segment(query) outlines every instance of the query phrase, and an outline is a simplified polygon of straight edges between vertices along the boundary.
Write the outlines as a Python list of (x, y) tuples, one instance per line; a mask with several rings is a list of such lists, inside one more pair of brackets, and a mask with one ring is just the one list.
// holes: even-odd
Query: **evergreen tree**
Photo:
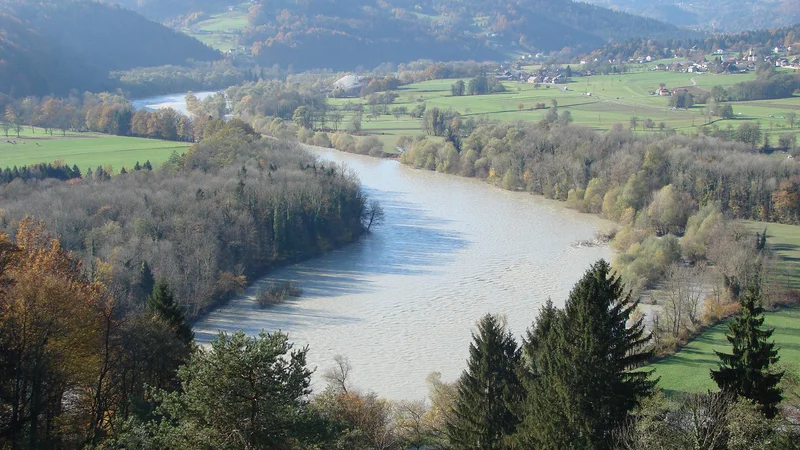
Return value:
[(186, 321), (184, 315), (179, 306), (175, 301), (174, 296), (168, 284), (165, 280), (161, 279), (154, 286), (151, 295), (147, 297), (146, 302), (147, 310), (156, 318), (162, 320), (172, 327), (178, 337), (188, 345), (192, 342), (194, 335)]
[(140, 267), (139, 291), (141, 292), (140, 296), (145, 297), (153, 293), (155, 285), (155, 279), (151, 269), (146, 261), (143, 261)]
[(728, 391), (760, 404), (765, 415), (769, 418), (775, 417), (782, 396), (778, 385), (784, 373), (770, 371), (770, 366), (776, 364), (779, 358), (774, 342), (767, 342), (775, 329), (761, 330), (764, 321), (760, 285), (757, 281), (748, 285), (745, 293), (740, 300), (740, 315), (729, 324), (729, 333), (727, 337), (733, 348), (730, 354), (714, 351), (722, 362), (718, 370), (711, 370), (711, 376), (722, 391)]
[(178, 370), (182, 391), (171, 393), (161, 391), (156, 393), (156, 398), (161, 401), (154, 419), (133, 433), (139, 440), (143, 436), (149, 440), (144, 448), (183, 449), (262, 449), (323, 448), (310, 445), (313, 423), (308, 412), (311, 370), (306, 367), (307, 346), (296, 350), (285, 334), (261, 332), (257, 337), (247, 337), (241, 330), (229, 335), (222, 333), (212, 341), (209, 350), (199, 349), (194, 352), (189, 362)]
[(525, 384), (527, 395), (522, 411), (523, 422), (514, 438), (524, 448), (610, 448), (613, 431), (624, 423), (630, 411), (636, 407), (640, 399), (651, 394), (656, 382), (649, 379), (650, 371), (633, 371), (649, 359), (652, 352), (643, 348), (649, 339), (640, 318), (628, 327), (628, 320), (638, 304), (624, 290), (621, 280), (612, 274), (608, 263), (602, 260), (592, 266), (571, 291), (563, 311), (556, 310), (550, 303), (543, 309), (535, 328), (529, 333), (525, 344), (527, 376)]
[(447, 434), (453, 449), (471, 449), (482, 450), (510, 448), (508, 438), (512, 435), (519, 420), (513, 411), (522, 398), (523, 390), (517, 375), (520, 353), (514, 338), (496, 316), (487, 315), (479, 322), (477, 334), (473, 334), (473, 342), (470, 346), (470, 356), (468, 367), (459, 380), (458, 393), (452, 419), (447, 424)]

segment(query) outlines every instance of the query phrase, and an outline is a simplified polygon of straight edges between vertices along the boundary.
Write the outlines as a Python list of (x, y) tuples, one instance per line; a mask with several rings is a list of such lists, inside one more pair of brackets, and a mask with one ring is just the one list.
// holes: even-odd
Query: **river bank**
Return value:
[[(425, 377), (432, 371), (441, 371), (444, 380), (456, 380), (464, 366), (471, 332), (477, 320), (487, 312), (505, 314), (511, 328), (519, 337), (534, 320), (540, 306), (549, 298), (561, 306), (573, 284), (593, 261), (612, 256), (609, 247), (573, 247), (575, 241), (591, 239), (597, 230), (609, 224), (605, 220), (566, 209), (562, 203), (523, 193), (504, 191), (477, 180), (407, 168), (396, 161), (372, 158), (325, 149), (313, 149), (323, 160), (342, 164), (357, 174), (370, 197), (380, 201), (386, 212), (386, 224), (352, 245), (278, 270), (250, 285), (245, 293), (197, 322), (194, 329), (198, 343), (208, 342), (220, 330), (244, 329), (248, 334), (280, 330), (288, 333), (292, 341), (309, 347), (309, 366), (316, 367), (315, 390), (323, 387), (320, 376), (338, 354), (348, 357), (353, 365), (352, 384), (392, 399), (419, 399), (426, 395)], [(266, 309), (257, 308), (254, 298), (269, 281), (294, 281), (303, 291), (303, 296)]]

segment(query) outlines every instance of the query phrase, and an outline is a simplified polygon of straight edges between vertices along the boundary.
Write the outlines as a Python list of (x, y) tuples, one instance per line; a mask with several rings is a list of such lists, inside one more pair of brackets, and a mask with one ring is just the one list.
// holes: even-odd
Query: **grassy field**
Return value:
[[(400, 96), (389, 109), (403, 106), (410, 110), (423, 101), (428, 107), (453, 108), (466, 117), (486, 116), (490, 119), (508, 121), (539, 121), (546, 115), (547, 109), (533, 109), (537, 103), (543, 103), (548, 109), (554, 99), (561, 111), (570, 111), (574, 122), (603, 131), (618, 123), (628, 127), (632, 116), (639, 118), (638, 133), (658, 133), (658, 123), (663, 122), (666, 128), (690, 134), (707, 121), (703, 104), (684, 110), (674, 110), (668, 106), (669, 98), (650, 95), (663, 82), (669, 89), (692, 86), (708, 90), (715, 85), (727, 86), (754, 79), (754, 74), (719, 75), (645, 71), (637, 73), (576, 78), (567, 85), (543, 85), (538, 88), (529, 83), (503, 82), (507, 92), (489, 95), (452, 97), (449, 88), (456, 80), (435, 80), (403, 86), (396, 91)], [(745, 121), (757, 121), (764, 132), (770, 135), (771, 142), (775, 144), (779, 135), (788, 132), (800, 133), (800, 123), (790, 130), (787, 120), (780, 118), (790, 111), (800, 111), (800, 96), (786, 99), (743, 102), (732, 102), (735, 118), (727, 120), (715, 120), (714, 124), (721, 128), (736, 128)], [(390, 114), (370, 119), (365, 111), (362, 122), (363, 131), (379, 135), (421, 135), (420, 121), (406, 115), (397, 118)], [(349, 102), (364, 103), (364, 99), (328, 99), (331, 106), (342, 107)], [(651, 130), (644, 130), (643, 123), (649, 117), (657, 126)], [(350, 122), (347, 114), (344, 123)]]
[[(717, 325), (707, 330), (676, 354), (661, 360), (650, 367), (656, 369), (656, 375), (662, 377), (658, 386), (669, 392), (702, 392), (716, 387), (709, 375), (709, 370), (718, 366), (718, 359), (713, 350), (730, 352), (730, 347), (725, 337), (728, 327), (727, 322)], [(800, 289), (800, 226), (750, 221), (744, 224), (754, 232), (761, 232), (766, 228), (768, 245), (775, 253), (779, 260), (774, 271), (770, 275), (769, 283), (778, 283), (792, 289)], [(800, 307), (774, 312), (765, 313), (767, 327), (775, 327), (774, 340), (780, 348), (781, 362), (796, 366), (800, 371)]]
[(213, 14), (210, 19), (198, 23), (193, 26), (191, 32), (187, 33), (209, 46), (221, 51), (227, 51), (236, 48), (237, 44), (238, 33), (248, 25), (247, 18), (249, 3), (244, 3), (235, 7), (233, 11), (228, 11), (223, 13)]
[[(154, 167), (166, 161), (173, 151), (180, 153), (186, 152), (187, 144), (178, 142), (149, 139), (112, 136), (92, 133), (67, 133), (67, 138), (60, 138), (56, 132), (52, 138), (39, 129), (32, 133), (30, 128), (26, 128), (26, 132), (21, 135), (21, 139), (17, 139), (15, 134), (9, 138), (0, 138), (0, 168), (18, 166), (60, 160), (70, 165), (77, 164), (84, 172), (89, 168), (94, 169), (98, 166), (111, 165), (116, 174), (123, 166), (130, 168), (138, 161), (142, 163), (149, 159)], [(15, 145), (7, 141), (17, 142)]]
[[(727, 321), (711, 328), (706, 331), (676, 354), (661, 360), (651, 366), (655, 371), (655, 376), (660, 377), (659, 386), (668, 393), (681, 392), (704, 392), (708, 390), (716, 390), (716, 386), (709, 374), (711, 369), (718, 367), (718, 359), (713, 350), (730, 352), (730, 346), (725, 337), (728, 327)], [(800, 307), (776, 312), (765, 313), (765, 326), (775, 329), (773, 339), (779, 348), (780, 362), (797, 366), (800, 362)]]
[(800, 226), (761, 222), (748, 221), (744, 223), (754, 232), (762, 232), (767, 229), (767, 246), (773, 250), (778, 258), (775, 269), (771, 274), (770, 281), (790, 289), (800, 290)]

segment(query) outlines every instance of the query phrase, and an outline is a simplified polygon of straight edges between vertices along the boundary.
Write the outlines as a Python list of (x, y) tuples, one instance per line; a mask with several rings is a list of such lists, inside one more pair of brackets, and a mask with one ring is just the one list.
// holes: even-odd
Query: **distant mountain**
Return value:
[(282, 65), (290, 64), (297, 68), (319, 68), (346, 69), (361, 65), (368, 67), (385, 62), (399, 63), (422, 58), (441, 60), (472, 59), (504, 59), (510, 54), (586, 49), (621, 40), (634, 38), (675, 37), (682, 33), (674, 25), (573, 1), (519, 0), (271, 0), (263, 0), (249, 10), (249, 26), (240, 38), (240, 44), (252, 46), (254, 54), (262, 64), (278, 63)]
[[(559, 51), (563, 49), (574, 52), (633, 38), (666, 38), (685, 37), (687, 33), (666, 23), (568, 0), (252, 0), (247, 17), (248, 25), (238, 36), (238, 44), (251, 48), (258, 62), (263, 65), (277, 64), (299, 70), (317, 68), (345, 70), (359, 66), (372, 67), (385, 62), (401, 63), (419, 59), (450, 60), (477, 59), (503, 60), (512, 54)], [(229, 2), (217, 0), (116, 0), (123, 5), (162, 20), (172, 13), (186, 17), (199, 12), (211, 13), (228, 10)]]
[(586, 0), (587, 2), (600, 6), (650, 17), (677, 25), (721, 32), (734, 32), (788, 26), (800, 23), (800, 0), (693, 0), (688, 2), (680, 0)]
[(192, 38), (150, 21), (132, 11), (111, 5), (88, 1), (61, 1), (57, 3), (8, 0), (0, 3), (0, 92), (17, 96), (29, 95), (66, 94), (72, 89), (97, 91), (115, 88), (108, 76), (109, 71), (169, 64), (182, 64), (189, 60), (206, 61), (220, 59), (220, 54)]

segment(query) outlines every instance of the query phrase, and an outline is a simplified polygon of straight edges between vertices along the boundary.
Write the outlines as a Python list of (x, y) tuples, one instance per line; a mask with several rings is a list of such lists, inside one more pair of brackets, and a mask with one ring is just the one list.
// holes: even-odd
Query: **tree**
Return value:
[(385, 220), (385, 214), (383, 208), (377, 200), (371, 200), (368, 204), (363, 213), (362, 220), (365, 229), (368, 233), (373, 226), (381, 225)]
[(778, 384), (783, 376), (783, 372), (775, 372), (770, 368), (779, 361), (778, 352), (773, 342), (767, 342), (775, 329), (761, 330), (764, 321), (760, 283), (757, 280), (748, 284), (745, 294), (740, 299), (740, 315), (729, 324), (729, 332), (726, 337), (732, 347), (732, 354), (715, 351), (721, 362), (719, 369), (711, 371), (711, 376), (722, 391), (728, 391), (757, 403), (768, 418), (774, 417), (782, 397)]
[(789, 124), (789, 128), (793, 128), (796, 120), (797, 119), (797, 115), (798, 114), (793, 111), (787, 112), (784, 116)]
[(153, 434), (158, 447), (168, 449), (199, 448), (238, 449), (277, 449), (290, 448), (293, 443), (304, 438), (311, 372), (306, 366), (307, 347), (295, 350), (284, 333), (262, 333), (250, 339), (241, 330), (230, 335), (222, 333), (212, 341), (210, 350), (197, 349), (187, 364), (178, 371), (183, 391), (172, 393), (158, 391), (155, 397), (163, 402), (156, 411), (164, 420), (148, 423), (146, 429)]
[(183, 313), (175, 301), (174, 296), (166, 280), (160, 279), (153, 288), (152, 294), (147, 297), (146, 304), (148, 312), (156, 318), (165, 322), (173, 329), (175, 333), (186, 345), (190, 345), (194, 336), (191, 328), (186, 321)]
[(9, 123), (13, 125), (15, 130), (17, 134), (17, 138), (21, 137), (20, 136), (21, 128), (21, 120), (19, 116), (11, 105), (7, 105), (5, 112), (5, 120)]
[(650, 358), (652, 351), (643, 349), (651, 337), (645, 334), (642, 318), (633, 321), (629, 327), (628, 322), (638, 303), (625, 293), (621, 279), (613, 275), (609, 264), (601, 259), (591, 267), (570, 293), (563, 312), (549, 304), (542, 310), (535, 327), (526, 340), (526, 399), (523, 407), (524, 421), (518, 428), (517, 442), (524, 448), (606, 448), (610, 446), (614, 430), (623, 425), (628, 415), (643, 399), (651, 394), (656, 381), (649, 379), (651, 371), (635, 370)]
[(463, 80), (458, 80), (452, 85), (451, 86), (451, 92), (453, 96), (463, 96), (465, 92), (465, 84)]
[(637, 127), (639, 118), (635, 116), (632, 116), (629, 121), (630, 125), (630, 128), (634, 130), (635, 131)]
[(335, 109), (330, 113), (329, 117), (334, 126), (334, 130), (337, 131), (339, 127), (342, 122), (344, 117), (343, 113), (339, 110)]
[(312, 125), (312, 112), (310, 108), (306, 106), (299, 106), (294, 111), (292, 119), (298, 127), (311, 129)]
[(514, 431), (519, 420), (513, 410), (522, 398), (522, 387), (517, 375), (517, 368), (520, 358), (520, 352), (514, 338), (498, 317), (487, 315), (479, 321), (477, 334), (473, 333), (473, 341), (470, 347), (470, 356), (467, 370), (461, 375), (458, 386), (458, 395), (453, 412), (452, 420), (447, 423), (447, 432), (451, 445), (458, 449), (502, 449), (509, 448), (508, 440)]
[(485, 75), (481, 74), (476, 76), (470, 80), (467, 86), (467, 95), (481, 95), (490, 93), (489, 80)]

